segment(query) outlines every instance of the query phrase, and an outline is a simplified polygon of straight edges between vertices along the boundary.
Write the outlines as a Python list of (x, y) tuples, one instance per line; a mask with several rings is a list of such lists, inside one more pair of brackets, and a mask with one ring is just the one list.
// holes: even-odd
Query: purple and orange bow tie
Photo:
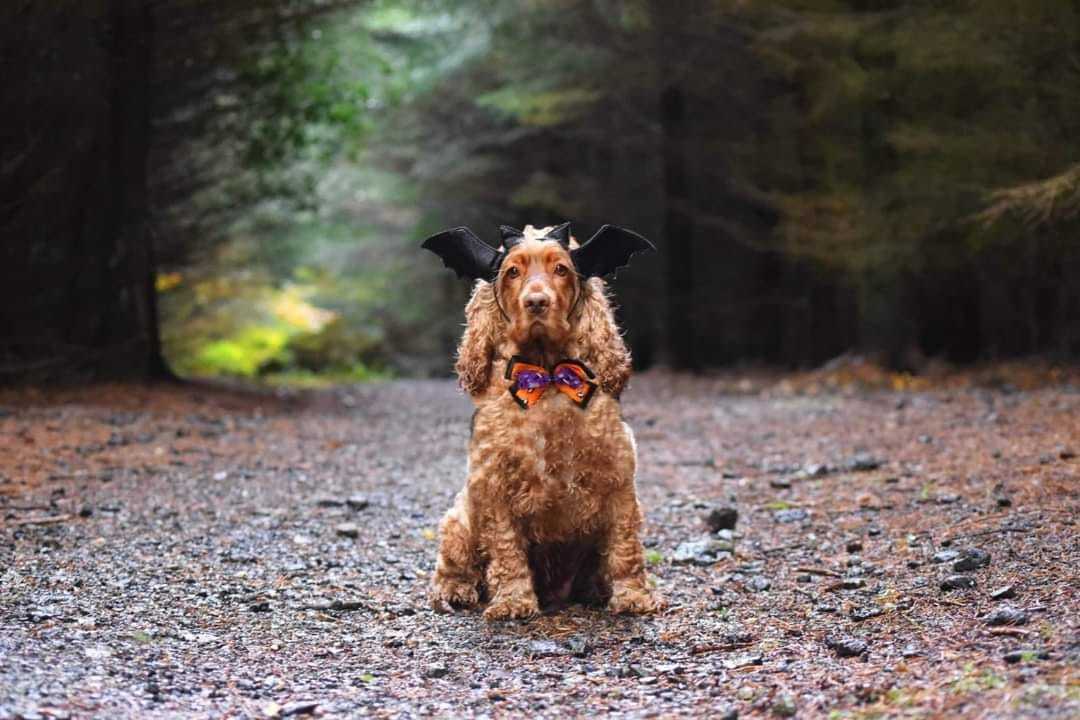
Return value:
[(544, 367), (529, 363), (519, 356), (515, 356), (508, 362), (505, 378), (512, 381), (509, 391), (514, 400), (524, 409), (528, 409), (537, 403), (549, 387), (554, 386), (581, 408), (585, 408), (596, 390), (597, 386), (593, 372), (580, 361), (570, 359), (559, 361), (550, 371)]

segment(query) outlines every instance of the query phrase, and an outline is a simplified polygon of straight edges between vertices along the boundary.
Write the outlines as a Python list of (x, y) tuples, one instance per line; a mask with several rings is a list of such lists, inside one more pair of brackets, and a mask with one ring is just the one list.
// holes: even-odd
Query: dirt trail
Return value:
[[(532, 716), (561, 717), (612, 712), (628, 716), (967, 717), (1078, 717), (1080, 707), (1080, 392), (1075, 385), (1027, 391), (968, 388), (804, 396), (790, 382), (765, 389), (746, 383), (654, 374), (636, 378), (625, 400), (626, 417), (637, 433), (651, 572), (673, 607), (660, 618), (623, 618), (576, 607), (527, 623), (488, 625), (475, 613), (438, 616), (426, 608), (424, 591), (435, 553), (434, 528), (463, 478), (470, 406), (449, 381), (406, 381), (282, 397), (246, 395), (203, 388), (100, 387), (69, 391), (0, 393), (0, 717)], [(730, 520), (729, 506), (739, 513), (734, 532), (709, 533), (705, 519)]]

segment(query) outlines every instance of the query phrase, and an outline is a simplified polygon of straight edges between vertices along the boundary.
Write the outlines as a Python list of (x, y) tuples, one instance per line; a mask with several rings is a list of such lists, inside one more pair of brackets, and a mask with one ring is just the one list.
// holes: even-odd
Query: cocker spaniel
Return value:
[(490, 620), (525, 618), (572, 600), (601, 604), (618, 613), (651, 613), (664, 606), (647, 582), (640, 532), (643, 519), (635, 487), (636, 449), (633, 433), (622, 417), (619, 399), (631, 372), (631, 357), (613, 317), (602, 277), (625, 265), (635, 252), (655, 250), (650, 242), (630, 231), (607, 225), (580, 248), (566, 225), (520, 231), (503, 225), (501, 249), (486, 244), (464, 227), (429, 237), (422, 246), (438, 254), (459, 275), (477, 280), (465, 312), (467, 320), (455, 367), (461, 384), (475, 404), (466, 483), (440, 524), (440, 550), (430, 589), (430, 600), (437, 611), (488, 603), (483, 615)]

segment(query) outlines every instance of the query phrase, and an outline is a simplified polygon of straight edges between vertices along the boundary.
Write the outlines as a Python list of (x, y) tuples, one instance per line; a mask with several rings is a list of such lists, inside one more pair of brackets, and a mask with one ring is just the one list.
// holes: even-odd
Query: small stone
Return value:
[(1016, 664), (1022, 662), (1031, 662), (1041, 659), (1048, 659), (1049, 655), (1045, 650), (1041, 650), (1030, 648), (1025, 649), (1016, 649), (1005, 653), (1004, 658), (1005, 662), (1012, 664)]
[(849, 577), (851, 576), (843, 578), (840, 582), (841, 589), (850, 590), (859, 589), (865, 587), (865, 579), (858, 577)]
[(324, 495), (316, 498), (315, 503), (316, 506), (326, 508), (342, 507), (345, 503), (344, 501), (337, 497)]
[(528, 650), (529, 656), (533, 658), (558, 656), (566, 654), (566, 649), (560, 644), (554, 641), (548, 640), (534, 640), (529, 643)]
[(306, 701), (297, 701), (288, 703), (282, 706), (280, 713), (282, 717), (298, 716), (303, 715), (309, 715), (314, 714), (320, 703), (317, 701), (304, 700)]
[(79, 516), (83, 518), (90, 518), (93, 514), (93, 510), (92, 506), (88, 505), (83, 505), (79, 511)]
[(802, 584), (811, 583), (813, 580), (813, 576), (807, 573), (803, 573), (796, 576), (796, 582)]
[(1012, 505), (1012, 501), (1009, 497), (1001, 496), (996, 499), (996, 505), (999, 507), (1009, 507)]
[(797, 714), (797, 709), (794, 698), (790, 695), (786, 694), (782, 694), (775, 699), (771, 708), (772, 714), (777, 717), (793, 717)]
[(706, 566), (714, 564), (723, 556), (734, 551), (733, 543), (710, 537), (706, 537), (696, 541), (683, 542), (676, 548), (672, 556), (672, 562), (679, 564), (692, 564), (702, 566)]
[(765, 577), (760, 575), (758, 575), (751, 578), (747, 584), (748, 588), (756, 592), (762, 592), (768, 590), (771, 586), (771, 581)]
[(808, 518), (808, 513), (805, 509), (797, 508), (791, 508), (775, 511), (774, 516), (775, 520), (781, 523), (791, 523), (800, 522)]
[(907, 643), (901, 650), (902, 657), (907, 658), (915, 657), (921, 654), (921, 649), (914, 643)]
[(954, 504), (960, 500), (960, 496), (958, 494), (948, 493), (940, 494), (936, 496), (935, 500), (939, 505)]
[(1058, 457), (1062, 460), (1071, 460), (1076, 458), (1077, 456), (1076, 452), (1070, 448), (1064, 448), (1059, 450)]
[(935, 563), (940, 563), (951, 562), (960, 557), (961, 553), (956, 550), (948, 549), (939, 551), (932, 556), (931, 561)]
[(359, 494), (355, 494), (346, 499), (345, 503), (350, 510), (357, 511), (363, 510), (370, 506), (370, 501), (366, 496)]
[(849, 553), (855, 553), (863, 551), (863, 545), (861, 541), (857, 540), (850, 540), (846, 545), (846, 551)]
[(955, 574), (948, 576), (941, 581), (940, 585), (940, 589), (946, 591), (973, 588), (976, 584), (975, 580), (969, 576), (960, 574)]
[(876, 470), (882, 466), (883, 461), (867, 453), (858, 453), (849, 459), (844, 465), (844, 469), (851, 472), (864, 472)]
[(837, 607), (832, 605), (822, 604), (815, 607), (815, 611), (824, 614), (833, 614), (837, 612)]
[(580, 658), (586, 657), (590, 653), (591, 649), (586, 638), (580, 635), (571, 636), (567, 641), (567, 646), (572, 656)]
[(778, 478), (774, 478), (770, 480), (770, 486), (775, 489), (787, 489), (791, 488), (792, 484), (791, 479), (786, 477), (782, 477)]
[(728, 669), (735, 669), (743, 667), (761, 665), (763, 662), (763, 655), (759, 653), (746, 653), (733, 656), (725, 660), (723, 664)]
[(994, 600), (1011, 599), (1016, 596), (1015, 587), (1012, 585), (1006, 585), (996, 589), (990, 593), (990, 598)]
[(826, 639), (826, 646), (833, 650), (840, 657), (856, 657), (862, 655), (867, 652), (868, 646), (865, 641), (854, 637), (847, 636), (838, 638), (832, 637)]
[(882, 529), (877, 526), (872, 526), (867, 529), (867, 534), (871, 537), (876, 537), (882, 535)]
[(985, 619), (985, 623), (990, 626), (1017, 625), (1023, 625), (1027, 623), (1029, 618), (1028, 614), (1021, 610), (1010, 607), (1001, 607), (988, 615)]
[(874, 606), (864, 606), (866, 607), (854, 608), (850, 613), (850, 617), (856, 621), (860, 621), (882, 615), (884, 611), (880, 607)]
[(991, 560), (990, 554), (985, 551), (978, 548), (967, 548), (962, 551), (962, 556), (953, 563), (953, 570), (958, 573), (969, 572), (989, 565)]
[(360, 531), (359, 526), (353, 523), (342, 523), (335, 526), (335, 532), (340, 536), (354, 539), (358, 537)]
[(434, 679), (442, 678), (448, 675), (450, 671), (446, 665), (441, 663), (433, 663), (427, 667), (423, 673), (424, 677)]
[(251, 612), (260, 613), (269, 612), (271, 608), (269, 601), (259, 601), (249, 605), (249, 609)]
[(711, 532), (715, 532), (722, 530), (733, 530), (737, 524), (738, 514), (736, 508), (726, 506), (713, 509), (706, 518), (706, 523)]

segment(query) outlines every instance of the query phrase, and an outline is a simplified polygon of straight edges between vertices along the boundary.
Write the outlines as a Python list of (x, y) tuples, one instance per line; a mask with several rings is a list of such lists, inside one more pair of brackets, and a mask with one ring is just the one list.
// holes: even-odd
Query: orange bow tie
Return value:
[(512, 381), (509, 391), (514, 400), (524, 409), (528, 409), (537, 403), (549, 387), (554, 386), (584, 410), (597, 388), (593, 372), (580, 361), (569, 359), (559, 361), (550, 371), (543, 367), (529, 363), (519, 356), (515, 356), (508, 362), (505, 378)]

